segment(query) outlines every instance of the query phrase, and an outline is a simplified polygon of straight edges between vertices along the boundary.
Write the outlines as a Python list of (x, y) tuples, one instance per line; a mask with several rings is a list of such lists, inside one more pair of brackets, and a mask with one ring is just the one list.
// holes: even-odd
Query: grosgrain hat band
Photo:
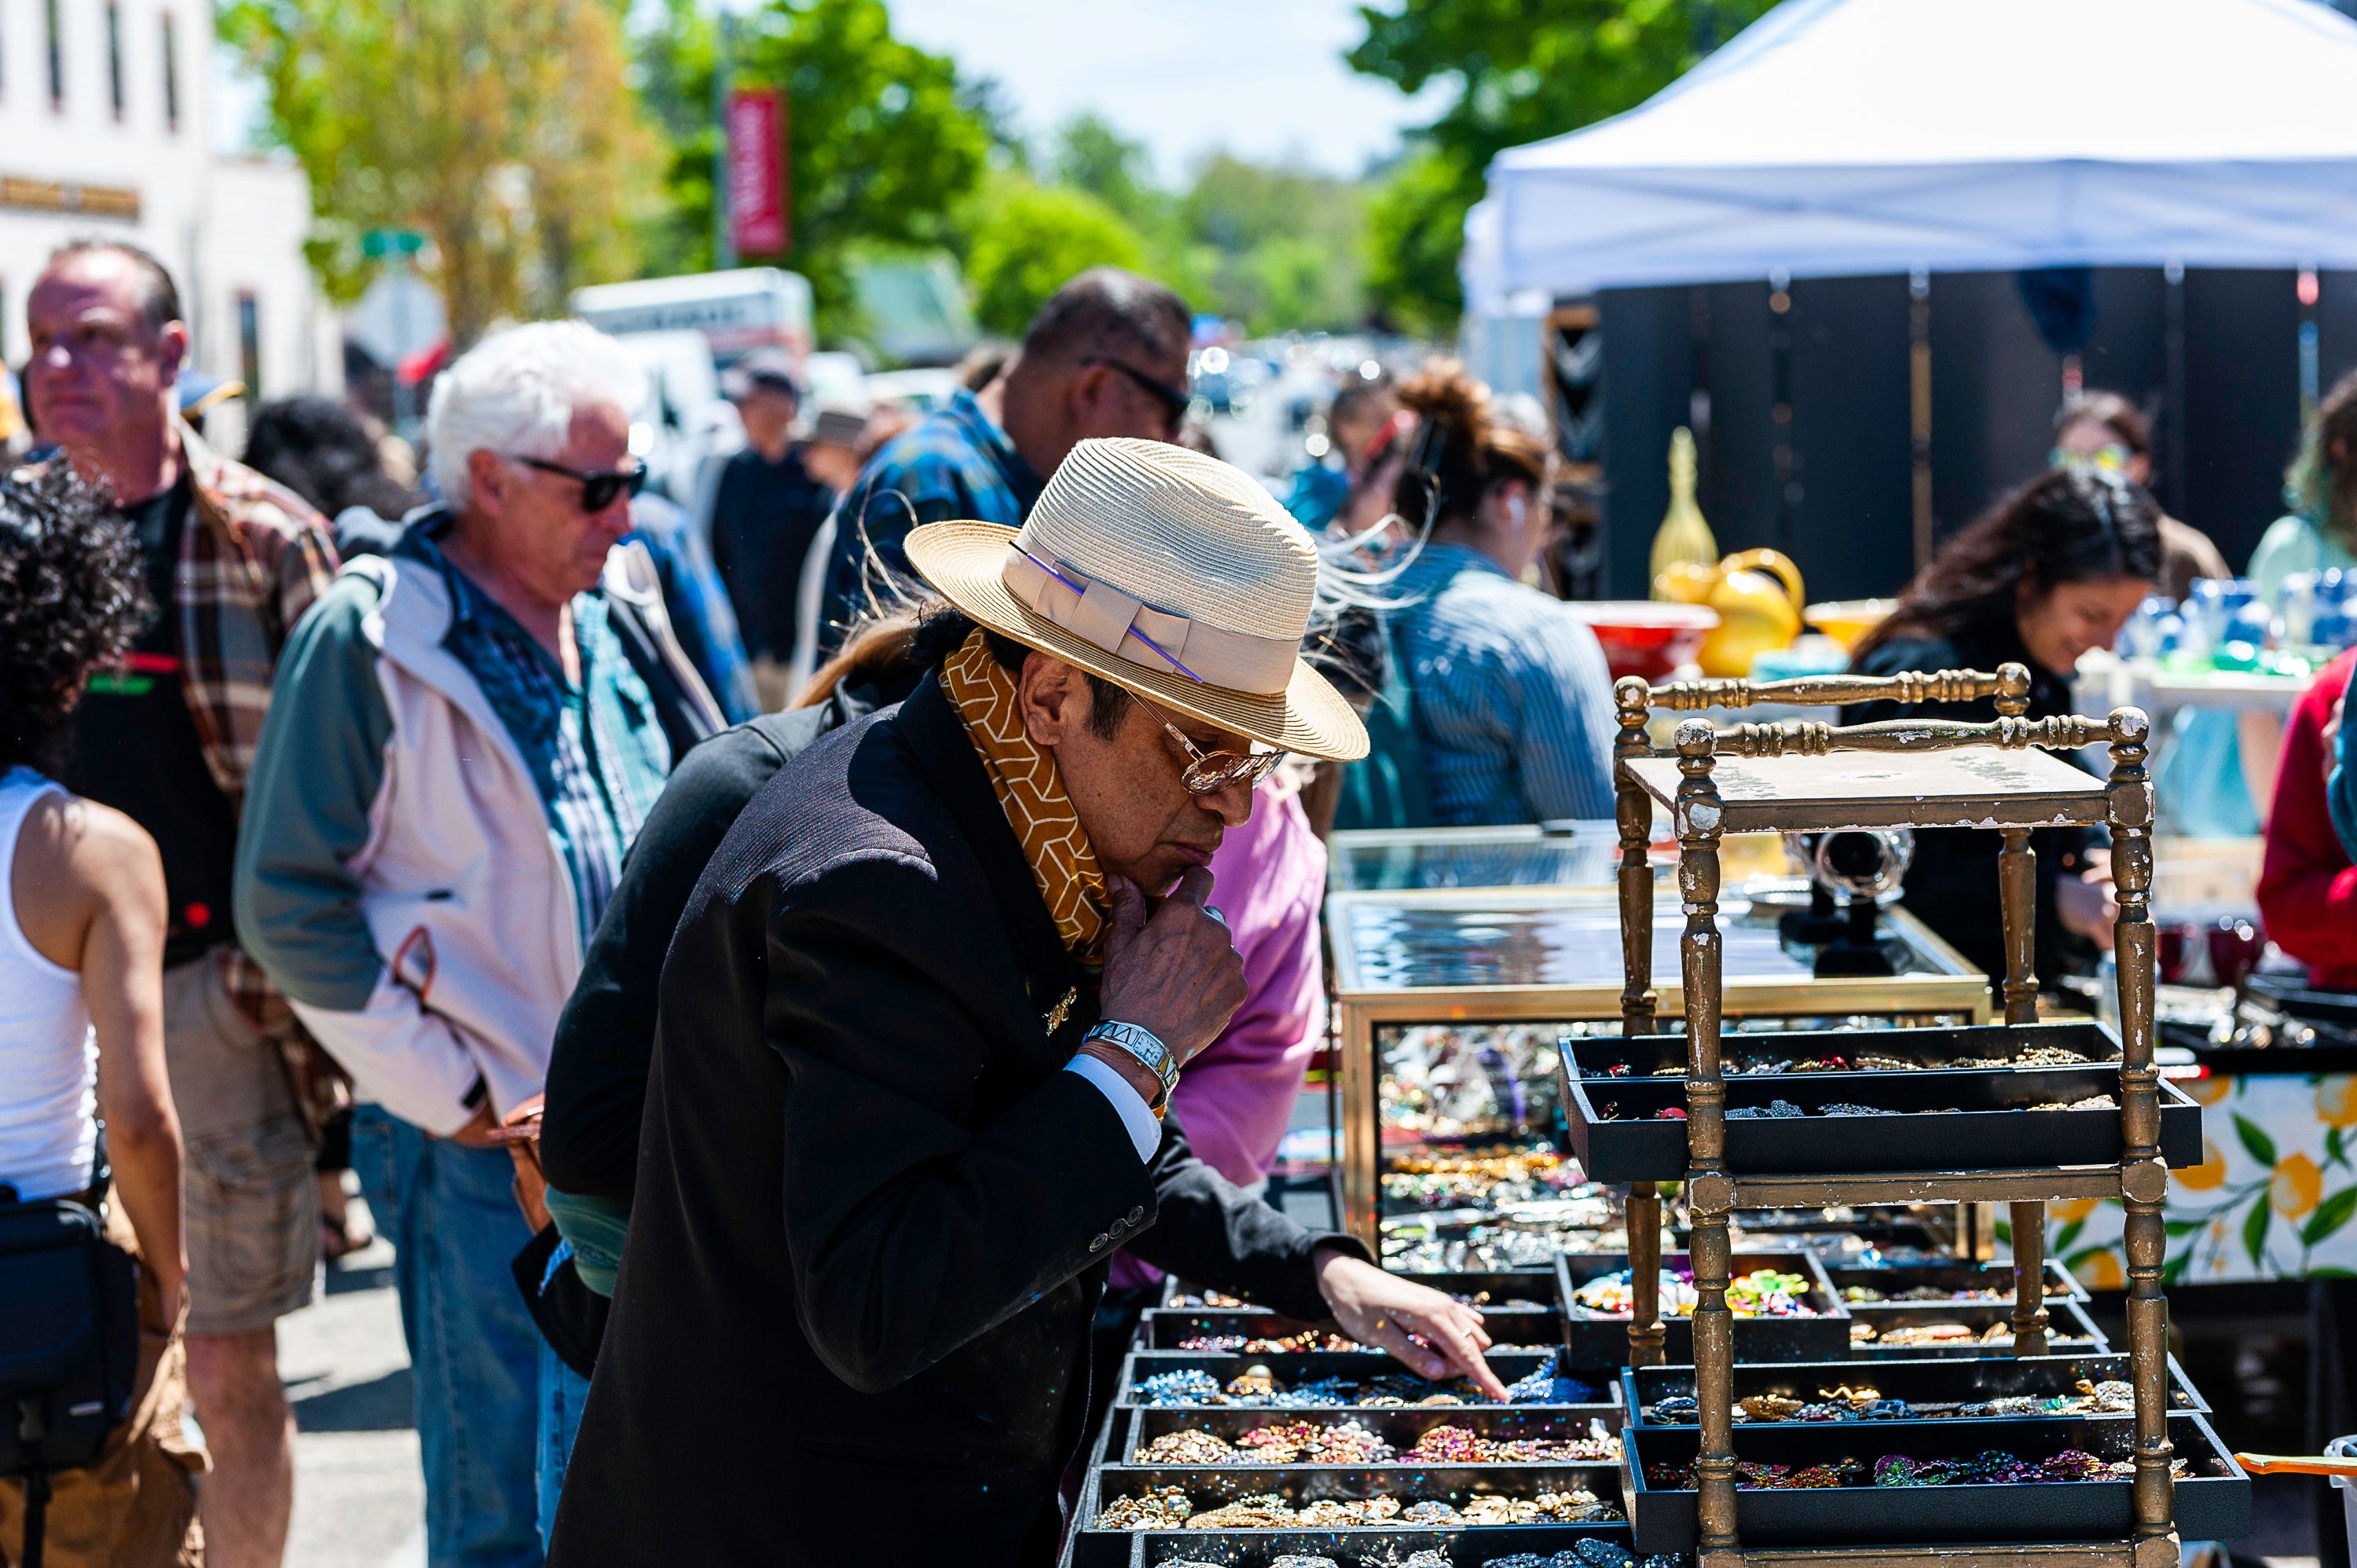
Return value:
[(1019, 541), (1007, 544), (1001, 580), (1019, 603), (1110, 655), (1155, 668), (1168, 668), (1195, 682), (1255, 696), (1276, 697), (1286, 692), (1299, 650), (1299, 639), (1262, 637), (1209, 626), (1182, 615), (1155, 609), (1135, 597), (1067, 564), (1030, 553)]

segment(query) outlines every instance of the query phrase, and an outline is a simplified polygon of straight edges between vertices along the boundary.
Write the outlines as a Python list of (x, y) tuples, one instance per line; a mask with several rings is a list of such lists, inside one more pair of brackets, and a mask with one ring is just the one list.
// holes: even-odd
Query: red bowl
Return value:
[(1657, 601), (1573, 601), (1566, 607), (1588, 623), (1600, 643), (1613, 678), (1634, 675), (1654, 682), (1664, 679), (1678, 668), (1691, 662), (1705, 635), (1719, 624), (1719, 614), (1705, 607)]

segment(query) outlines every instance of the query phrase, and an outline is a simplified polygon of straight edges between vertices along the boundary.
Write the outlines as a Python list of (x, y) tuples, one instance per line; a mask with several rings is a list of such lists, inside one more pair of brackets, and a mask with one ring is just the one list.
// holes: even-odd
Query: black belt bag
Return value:
[(0, 1186), (0, 1477), (23, 1477), (27, 1494), (24, 1564), (38, 1568), (48, 1473), (89, 1464), (131, 1412), (136, 1382), (138, 1342), (136, 1265), (131, 1256), (107, 1240), (97, 1206), (76, 1198), (16, 1202), (13, 1190)]

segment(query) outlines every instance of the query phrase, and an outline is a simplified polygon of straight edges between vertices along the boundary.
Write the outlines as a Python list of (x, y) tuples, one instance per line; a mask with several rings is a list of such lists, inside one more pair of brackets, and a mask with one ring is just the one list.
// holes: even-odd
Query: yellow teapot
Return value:
[(1788, 647), (1801, 635), (1805, 595), (1801, 572), (1792, 560), (1773, 549), (1760, 548), (1731, 553), (1713, 567), (1684, 562), (1672, 563), (1654, 579), (1654, 596), (1673, 601), (1705, 606), (1719, 613), (1719, 624), (1706, 636), (1695, 658), (1705, 676), (1738, 678), (1749, 674), (1754, 659), (1761, 652)]

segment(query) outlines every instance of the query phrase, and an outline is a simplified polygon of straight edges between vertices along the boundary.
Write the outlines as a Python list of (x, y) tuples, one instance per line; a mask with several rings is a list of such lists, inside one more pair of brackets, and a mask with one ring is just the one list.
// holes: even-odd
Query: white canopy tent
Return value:
[(2357, 24), (2314, 0), (1789, 0), (1638, 109), (1578, 132), (1503, 152), (1491, 164), (1488, 198), (1469, 217), (1462, 274), (1473, 310), (1494, 315), (1533, 291), (1557, 297), (1615, 286), (1930, 271), (2000, 270), (2076, 264), (2357, 268)]

